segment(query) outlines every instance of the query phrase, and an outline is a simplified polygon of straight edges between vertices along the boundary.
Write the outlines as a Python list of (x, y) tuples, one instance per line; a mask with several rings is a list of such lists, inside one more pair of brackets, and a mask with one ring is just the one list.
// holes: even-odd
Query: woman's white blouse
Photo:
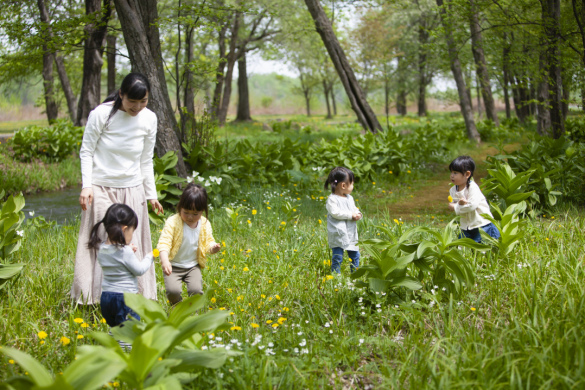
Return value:
[(143, 184), (145, 193), (147, 199), (157, 199), (157, 193), (154, 179), (153, 162), (154, 147), (156, 142), (157, 118), (155, 113), (145, 108), (134, 117), (119, 109), (105, 126), (112, 107), (112, 103), (106, 103), (98, 106), (90, 114), (86, 125), (80, 152), (82, 179), (82, 189), (96, 185), (117, 188), (126, 188), (133, 187)]
[[(452, 197), (455, 204), (455, 213), (461, 216), (460, 223), (461, 229), (468, 230), (487, 225), (491, 222), (480, 215), (483, 214), (488, 214), (492, 216), (489, 205), (485, 197), (476, 183), (472, 181), (468, 186), (458, 192), (456, 186), (451, 187), (450, 194)], [(463, 198), (466, 199), (468, 203), (464, 205), (459, 205), (458, 201)]]
[(352, 219), (353, 214), (360, 212), (355, 205), (354, 199), (351, 195), (339, 196), (332, 193), (328, 198), (326, 204), (326, 208), (328, 212), (327, 221), (329, 248), (341, 247), (345, 250), (358, 251), (359, 249), (357, 245), (358, 241), (357, 222)]

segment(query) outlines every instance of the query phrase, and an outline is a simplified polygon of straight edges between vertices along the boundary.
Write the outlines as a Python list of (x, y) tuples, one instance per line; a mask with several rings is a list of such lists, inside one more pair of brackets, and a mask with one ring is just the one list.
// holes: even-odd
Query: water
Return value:
[(80, 188), (71, 188), (60, 191), (40, 193), (32, 195), (25, 195), (25, 206), (23, 209), (26, 219), (31, 218), (29, 212), (34, 211), (34, 217), (42, 216), (49, 221), (54, 221), (59, 224), (72, 223), (81, 213), (81, 209), (79, 202)]

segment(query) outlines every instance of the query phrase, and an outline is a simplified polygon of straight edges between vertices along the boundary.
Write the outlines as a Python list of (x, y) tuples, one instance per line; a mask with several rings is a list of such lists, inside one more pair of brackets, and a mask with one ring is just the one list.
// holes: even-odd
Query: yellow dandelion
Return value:
[(238, 331), (242, 329), (240, 326), (233, 326), (229, 329), (232, 330), (236, 330)]
[(452, 196), (449, 195), (448, 198), (448, 200), (450, 203), (454, 201), (453, 200)]
[(105, 318), (103, 318), (99, 321), (102, 323), (106, 323), (106, 322)]
[(279, 300), (281, 299), (279, 295), (275, 295), (275, 298)]
[(277, 323), (275, 323), (271, 325), (273, 328), (276, 328), (280, 325)]
[(259, 324), (255, 323), (251, 323), (251, 327), (254, 328), (258, 328), (259, 326)]
[(376, 185), (376, 182), (372, 182), (373, 185)]
[(83, 328), (85, 328), (89, 327), (89, 324), (85, 323), (81, 323), (83, 324), (79, 325)]
[(213, 303), (211, 304), (216, 303), (216, 298), (214, 297), (213, 296), (210, 300), (210, 302)]
[(64, 336), (60, 338), (60, 343), (61, 341), (62, 345), (66, 346), (66, 345), (70, 344), (70, 339)]
[(287, 318), (281, 317), (280, 316), (277, 322), (281, 325), (287, 320)]
[(15, 364), (15, 361), (13, 359), (9, 359), (8, 363), (9, 361), (9, 364)]
[(248, 272), (249, 271), (248, 267), (244, 267), (243, 270), (244, 272)]
[(333, 280), (334, 278), (334, 276), (332, 275), (327, 275), (326, 278), (326, 280)]
[(252, 215), (256, 215), (257, 214), (257, 210), (255, 209), (252, 210)]
[(153, 256), (155, 257), (159, 257), (160, 255), (160, 254), (159, 250), (155, 248), (153, 251)]
[(224, 266), (220, 266), (220, 270), (224, 270)]
[(84, 322), (85, 321), (81, 318), (76, 318), (75, 317), (74, 322), (80, 324)]
[(274, 321), (271, 320), (268, 320), (267, 319), (266, 324), (270, 324)]
[(476, 308), (475, 307), (471, 307), (471, 311), (476, 311)]
[(41, 340), (45, 339), (48, 335), (45, 331), (39, 331), (37, 335)]
[(79, 335), (78, 334), (77, 339), (82, 339), (85, 337), (83, 335)]
[(271, 210), (271, 207), (269, 206), (266, 207), (268, 208), (266, 209)]
[(409, 170), (407, 170), (407, 173), (410, 174), (412, 172)]
[(267, 297), (263, 294), (261, 294), (261, 298), (263, 299)]
[(393, 172), (391, 170), (387, 172), (389, 172), (389, 174), (393, 174)]
[(287, 222), (283, 221), (282, 220), (281, 225), (286, 225), (286, 223)]
[(222, 241), (222, 246), (225, 247), (226, 247), (226, 245), (225, 241)]
[(393, 221), (397, 224), (401, 223), (396, 219), (393, 219)]

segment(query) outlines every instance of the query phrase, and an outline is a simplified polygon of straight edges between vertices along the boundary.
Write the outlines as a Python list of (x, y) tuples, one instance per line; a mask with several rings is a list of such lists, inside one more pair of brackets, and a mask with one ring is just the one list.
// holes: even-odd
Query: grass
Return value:
[(10, 134), (19, 129), (25, 127), (33, 125), (40, 126), (47, 126), (48, 124), (47, 120), (24, 120), (20, 121), (12, 121), (0, 122), (0, 134)]

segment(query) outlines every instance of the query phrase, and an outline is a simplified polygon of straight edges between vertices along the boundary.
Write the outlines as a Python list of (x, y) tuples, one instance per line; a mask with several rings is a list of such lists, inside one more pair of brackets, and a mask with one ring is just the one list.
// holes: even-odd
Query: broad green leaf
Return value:
[(222, 325), (230, 325), (225, 322), (230, 313), (226, 311), (212, 310), (205, 314), (187, 318), (179, 326), (179, 333), (174, 343), (178, 344), (190, 337), (195, 333), (213, 331)]
[(170, 315), (168, 321), (173, 325), (177, 326), (190, 315), (203, 308), (208, 296), (212, 290), (207, 290), (204, 295), (200, 295), (196, 294), (183, 301), (175, 306)]
[(53, 383), (53, 379), (48, 370), (41, 365), (35, 358), (26, 353), (16, 349), (8, 347), (0, 347), (0, 353), (12, 358), (21, 366), (24, 371), (28, 372), (31, 378), (37, 386), (48, 386)]
[(158, 319), (165, 321), (167, 317), (165, 312), (162, 308), (158, 303), (147, 298), (141, 295), (126, 292), (124, 295), (124, 300), (125, 304), (133, 310), (142, 318), (143, 318), (149, 322)]
[(20, 273), (24, 265), (22, 264), (15, 263), (13, 264), (0, 264), (0, 279), (9, 279)]
[(373, 292), (384, 292), (390, 287), (390, 283), (388, 281), (381, 279), (374, 278), (370, 278), (368, 279), (369, 287)]
[(228, 356), (227, 351), (223, 348), (215, 348), (209, 351), (193, 350), (189, 350), (181, 348), (176, 348), (169, 356), (169, 358), (181, 360), (180, 364), (173, 368), (173, 371), (190, 371), (202, 367), (215, 369), (221, 367), (225, 362)]
[(67, 367), (63, 373), (63, 378), (77, 390), (87, 390), (99, 388), (114, 378), (122, 371), (126, 368), (126, 361), (114, 351), (102, 347), (94, 346), (86, 346), (81, 349), (82, 353)]
[(404, 287), (411, 290), (418, 290), (422, 288), (422, 284), (416, 279), (410, 276), (406, 276), (404, 277), (392, 280), (391, 283), (392, 287)]
[(135, 376), (141, 383), (145, 379), (154, 364), (167, 350), (173, 343), (179, 331), (173, 327), (166, 325), (156, 325), (140, 335), (133, 342), (128, 363), (128, 369), (135, 374)]

